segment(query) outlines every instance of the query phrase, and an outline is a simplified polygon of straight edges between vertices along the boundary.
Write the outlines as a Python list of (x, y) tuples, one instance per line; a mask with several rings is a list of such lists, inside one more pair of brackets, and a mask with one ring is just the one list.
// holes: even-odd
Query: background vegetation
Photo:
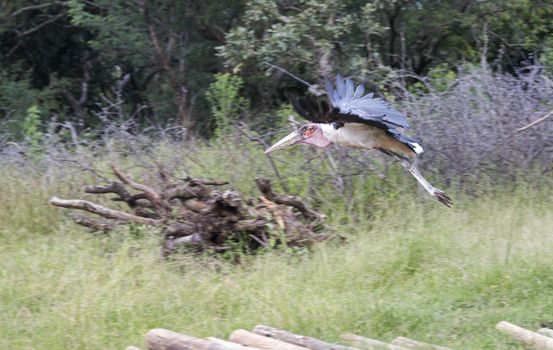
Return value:
[[(553, 118), (520, 133), (515, 130), (553, 110), (553, 5), (548, 1), (406, 1), (388, 0), (176, 1), (170, 0), (0, 1), (0, 348), (21, 349), (120, 349), (131, 343), (141, 345), (144, 332), (159, 326), (199, 336), (226, 337), (231, 330), (261, 323), (333, 341), (345, 330), (385, 340), (399, 334), (455, 348), (514, 349), (518, 346), (492, 328), (503, 318), (530, 328), (553, 327), (552, 209)], [(237, 265), (233, 256), (181, 255), (168, 261), (160, 258), (158, 234), (134, 225), (106, 235), (89, 233), (73, 224), (62, 212), (46, 204), (50, 196), (82, 198), (81, 186), (102, 182), (112, 162), (144, 182), (156, 184), (156, 166), (161, 163), (176, 179), (190, 176), (225, 179), (246, 195), (256, 196), (253, 177), (270, 177), (280, 190), (299, 195), (328, 216), (328, 229), (348, 237), (346, 244), (326, 243), (307, 250), (279, 249), (241, 258)], [(401, 167), (374, 153), (340, 149), (323, 151), (300, 147), (266, 158), (264, 147), (291, 129), (291, 110), (282, 92), (305, 88), (269, 64), (278, 65), (314, 84), (327, 74), (342, 73), (374, 90), (408, 115), (425, 149), (420, 166), (436, 186), (446, 189), (456, 204), (450, 211), (425, 196)]]
[(236, 75), (230, 80), (238, 87), (251, 108), (236, 116), (269, 127), (275, 121), (267, 116), (284, 103), (283, 90), (297, 86), (294, 81), (268, 66), (267, 62), (281, 66), (311, 82), (317, 82), (324, 75), (340, 72), (383, 92), (400, 93), (389, 89), (388, 82), (400, 71), (422, 75), (433, 73), (447, 76), (459, 71), (465, 65), (488, 63), (494, 70), (515, 73), (529, 65), (539, 64), (550, 71), (553, 67), (552, 25), (553, 7), (550, 1), (492, 0), (411, 1), (401, 0), (347, 1), (321, 0), (257, 0), (253, 1), (225, 0), (210, 1), (170, 0), (65, 1), (1, 0), (0, 5), (0, 103), (0, 122), (3, 130), (10, 129), (10, 137), (20, 138), (24, 132), (21, 127), (30, 107), (34, 106), (41, 121), (48, 121), (54, 116), (63, 121), (71, 121), (79, 133), (102, 122), (97, 114), (106, 101), (122, 101), (121, 108), (141, 125), (157, 125), (175, 121), (188, 128), (190, 133), (208, 136), (216, 129), (217, 118), (207, 92), (222, 72)]

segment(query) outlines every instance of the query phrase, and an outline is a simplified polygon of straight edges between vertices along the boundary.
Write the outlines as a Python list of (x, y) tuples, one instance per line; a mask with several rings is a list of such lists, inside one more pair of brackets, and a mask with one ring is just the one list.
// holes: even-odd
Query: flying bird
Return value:
[(374, 97), (373, 93), (364, 94), (364, 86), (361, 84), (356, 87), (353, 82), (338, 75), (335, 81), (335, 87), (327, 77), (325, 81), (326, 93), (318, 94), (309, 94), (302, 97), (289, 93), (288, 97), (294, 108), (299, 114), (310, 122), (285, 137), (266, 150), (265, 154), (297, 144), (306, 144), (318, 147), (325, 148), (333, 144), (344, 147), (367, 149), (376, 149), (398, 160), (415, 178), (430, 195), (448, 207), (452, 205), (451, 199), (441, 190), (432, 186), (422, 175), (414, 164), (414, 159), (423, 152), (423, 148), (416, 139), (401, 133), (399, 129), (406, 129), (410, 127), (405, 115), (394, 109), (383, 99)]

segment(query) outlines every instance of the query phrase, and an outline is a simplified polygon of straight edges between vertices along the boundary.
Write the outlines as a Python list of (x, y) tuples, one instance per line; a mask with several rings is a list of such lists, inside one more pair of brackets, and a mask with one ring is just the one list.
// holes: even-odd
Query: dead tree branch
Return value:
[(539, 123), (552, 116), (553, 114), (553, 110), (551, 111), (542, 117), (538, 119), (523, 127), (517, 129), (518, 132), (523, 131)]
[(271, 186), (270, 180), (264, 179), (256, 179), (256, 183), (258, 188), (264, 195), (268, 199), (278, 204), (286, 205), (291, 206), (299, 210), (303, 216), (307, 219), (312, 220), (321, 220), (322, 215), (316, 212), (309, 208), (307, 204), (298, 197), (294, 196), (283, 196), (275, 193)]
[(90, 212), (101, 216), (105, 218), (129, 222), (135, 222), (140, 224), (155, 225), (159, 224), (159, 220), (150, 219), (127, 213), (115, 210), (84, 200), (68, 200), (52, 197), (49, 202), (52, 205), (65, 208), (78, 209)]
[[(262, 179), (256, 180), (259, 190), (265, 195), (257, 200), (246, 198), (236, 191), (221, 189), (228, 181), (187, 178), (176, 183), (169, 183), (170, 176), (163, 176), (158, 180), (162, 183), (152, 186), (136, 182), (116, 167), (112, 167), (113, 173), (121, 182), (114, 181), (104, 185), (86, 186), (84, 192), (92, 194), (116, 194), (112, 200), (125, 202), (133, 213), (116, 210), (88, 201), (77, 199), (62, 199), (55, 197), (50, 198), (50, 204), (60, 207), (81, 210), (98, 215), (101, 219), (92, 218), (78, 214), (72, 214), (72, 219), (78, 224), (99, 231), (106, 232), (130, 222), (151, 226), (157, 229), (164, 237), (163, 254), (167, 255), (180, 247), (209, 248), (218, 252), (224, 251), (235, 245), (230, 242), (247, 242), (245, 247), (248, 251), (269, 245), (268, 242), (280, 242), (284, 238), (288, 246), (307, 245), (337, 236), (318, 233), (319, 227), (324, 215), (313, 211), (300, 197), (280, 195), (274, 192), (269, 181)], [(300, 214), (295, 213), (292, 208), (296, 209)]]

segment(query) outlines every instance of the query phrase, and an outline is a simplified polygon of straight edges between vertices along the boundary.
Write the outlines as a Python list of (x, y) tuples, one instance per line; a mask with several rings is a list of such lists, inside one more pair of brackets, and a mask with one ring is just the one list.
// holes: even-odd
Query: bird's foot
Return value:
[(443, 204), (447, 206), (448, 207), (452, 207), (452, 202), (451, 198), (442, 191), (438, 189), (434, 189), (433, 194), (434, 198), (435, 198)]

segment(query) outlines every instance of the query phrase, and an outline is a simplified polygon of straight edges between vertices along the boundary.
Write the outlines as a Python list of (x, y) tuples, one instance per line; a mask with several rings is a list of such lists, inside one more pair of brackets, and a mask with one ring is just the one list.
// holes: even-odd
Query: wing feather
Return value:
[(409, 128), (409, 124), (404, 114), (396, 110), (387, 102), (380, 98), (374, 98), (373, 93), (369, 93), (363, 96), (365, 90), (362, 84), (355, 86), (351, 79), (344, 79), (341, 75), (337, 75), (334, 86), (329, 78), (325, 78), (325, 87), (327, 92), (326, 96), (318, 97), (310, 95), (303, 97), (299, 97), (289, 93), (287, 94), (293, 106), (299, 114), (312, 122), (319, 123), (344, 122), (345, 123), (362, 123), (385, 129), (400, 127), (405, 128)]
[(364, 91), (364, 87), (361, 83), (356, 89), (354, 94), (353, 99), (358, 99), (363, 96)]
[(339, 111), (339, 114), (348, 114), (347, 120), (350, 122), (356, 115), (359, 123), (382, 123), (389, 126), (396, 127), (409, 128), (409, 124), (404, 114), (396, 110), (387, 102), (380, 98), (374, 98), (372, 93), (363, 96), (364, 88), (362, 84), (358, 85), (354, 93), (354, 83), (349, 79), (344, 79), (339, 74), (336, 78), (336, 89), (334, 89), (330, 81), (327, 78), (326, 83), (327, 94), (330, 98), (333, 107)]

